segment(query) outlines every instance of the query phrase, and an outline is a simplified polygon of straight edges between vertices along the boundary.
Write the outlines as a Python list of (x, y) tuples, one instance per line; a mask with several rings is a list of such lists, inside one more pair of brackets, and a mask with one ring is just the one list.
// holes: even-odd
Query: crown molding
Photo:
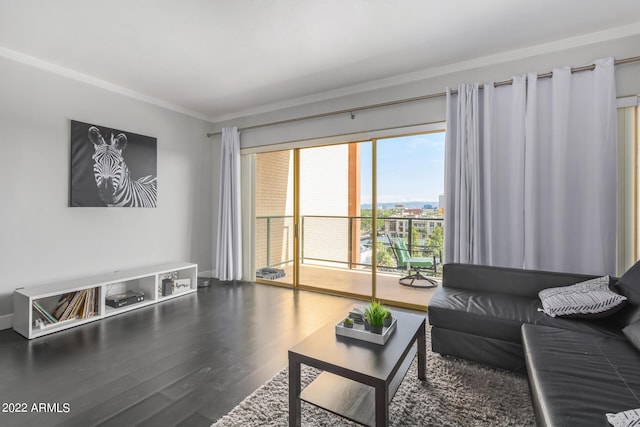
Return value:
[(210, 118), (208, 116), (165, 101), (109, 82), (53, 63), (0, 46), (0, 57), (1, 57), (58, 75), (83, 83), (93, 86), (134, 99), (169, 110), (202, 120), (209, 122)]

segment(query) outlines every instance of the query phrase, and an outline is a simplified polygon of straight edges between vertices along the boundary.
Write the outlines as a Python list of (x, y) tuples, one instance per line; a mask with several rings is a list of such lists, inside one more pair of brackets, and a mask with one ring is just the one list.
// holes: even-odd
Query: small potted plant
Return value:
[(387, 315), (388, 310), (378, 302), (374, 300), (369, 305), (365, 310), (365, 316), (366, 320), (369, 324), (370, 329), (371, 333), (382, 334), (384, 324), (384, 320)]
[(353, 328), (353, 324), (354, 324), (353, 320), (350, 318), (348, 317), (344, 319), (343, 322), (342, 321), (344, 327), (349, 328)]

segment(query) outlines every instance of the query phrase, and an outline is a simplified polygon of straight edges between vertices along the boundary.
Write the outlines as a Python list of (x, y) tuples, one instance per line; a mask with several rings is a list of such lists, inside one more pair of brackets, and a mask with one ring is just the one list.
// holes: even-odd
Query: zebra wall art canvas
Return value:
[(157, 207), (157, 138), (150, 137), (97, 125), (71, 120), (71, 156), (70, 207)]

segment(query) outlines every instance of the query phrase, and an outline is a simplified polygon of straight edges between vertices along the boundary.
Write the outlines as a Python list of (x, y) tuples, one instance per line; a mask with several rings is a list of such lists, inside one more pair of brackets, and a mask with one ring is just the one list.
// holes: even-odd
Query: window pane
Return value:
[(256, 277), (270, 280), (276, 280), (282, 283), (293, 284), (293, 241), (294, 233), (293, 210), (293, 150), (256, 154), (256, 240), (255, 255)]
[(371, 153), (370, 142), (365, 142), (310, 148), (300, 150), (300, 197), (301, 233), (300, 284), (317, 288), (328, 289), (343, 293), (371, 296), (372, 288), (370, 264), (366, 265), (367, 251), (370, 259), (371, 245), (371, 238), (363, 228), (360, 216), (363, 187), (368, 188), (368, 199), (371, 200), (371, 175), (363, 180), (361, 152), (365, 150)]
[(444, 132), (424, 134), (377, 140), (377, 212), (378, 218), (377, 231), (378, 247), (377, 297), (404, 303), (426, 305), (430, 294), (427, 290), (418, 288), (434, 284), (415, 274), (418, 266), (420, 275), (436, 280), (441, 273), (443, 243), (442, 239), (444, 188)]

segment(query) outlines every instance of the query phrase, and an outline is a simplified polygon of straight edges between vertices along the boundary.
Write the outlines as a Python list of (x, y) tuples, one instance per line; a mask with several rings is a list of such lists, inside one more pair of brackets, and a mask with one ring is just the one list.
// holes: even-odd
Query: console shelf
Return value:
[[(95, 276), (36, 286), (16, 289), (14, 293), (14, 330), (29, 339), (35, 338), (150, 305), (197, 291), (197, 264), (182, 262), (175, 262), (134, 269)], [(85, 299), (79, 303), (82, 307), (78, 314), (69, 319), (62, 318), (51, 323), (46, 322), (47, 314), (52, 315), (56, 307), (65, 296), (82, 292)], [(142, 301), (116, 308), (106, 305), (106, 297), (131, 291), (145, 293)], [(162, 279), (188, 280), (189, 286), (169, 295), (162, 295)], [(45, 310), (45, 315), (38, 314), (38, 309)]]

